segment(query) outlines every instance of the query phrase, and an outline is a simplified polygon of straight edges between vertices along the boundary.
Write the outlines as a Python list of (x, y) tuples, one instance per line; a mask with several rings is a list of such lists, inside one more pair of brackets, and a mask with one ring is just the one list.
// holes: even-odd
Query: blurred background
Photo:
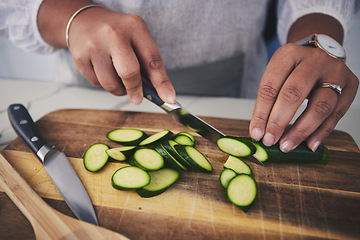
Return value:
[[(56, 63), (56, 53), (49, 55), (42, 55), (34, 53), (28, 53), (12, 45), (12, 43), (5, 39), (0, 38), (0, 89), (1, 87), (1, 79), (16, 79), (23, 80), (44, 81), (49, 82), (53, 81), (54, 67)], [(354, 24), (344, 43), (344, 47), (347, 53), (347, 65), (357, 76), (360, 80), (360, 48), (359, 44), (360, 34), (360, 12), (358, 12), (356, 16)], [(268, 50), (269, 54), (273, 53), (278, 46), (278, 43), (276, 37), (268, 40)], [(352, 108), (360, 109), (360, 90), (358, 90), (357, 96), (351, 107)]]

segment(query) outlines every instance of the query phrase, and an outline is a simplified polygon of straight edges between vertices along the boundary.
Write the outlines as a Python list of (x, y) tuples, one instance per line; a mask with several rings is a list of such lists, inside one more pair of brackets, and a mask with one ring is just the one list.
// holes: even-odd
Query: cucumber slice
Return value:
[(271, 162), (282, 162), (305, 163), (315, 163), (326, 164), (330, 161), (329, 150), (325, 146), (321, 145), (318, 148), (315, 152), (308, 148), (306, 142), (302, 142), (299, 146), (292, 150), (287, 153), (285, 153), (280, 150), (279, 143), (269, 147), (264, 145), (262, 142), (254, 142), (253, 144), (256, 146), (257, 150), (253, 157), (257, 158), (259, 161), (266, 162), (264, 161)]
[(119, 147), (108, 149), (107, 148), (106, 152), (111, 159), (118, 161), (122, 161), (126, 160), (127, 157), (135, 150), (136, 146), (121, 146), (123, 147)]
[(178, 153), (195, 169), (206, 172), (211, 172), (212, 170), (212, 166), (206, 157), (200, 152), (195, 148), (191, 146), (179, 145), (175, 145), (175, 148)]
[(85, 169), (91, 172), (96, 172), (102, 169), (106, 164), (109, 158), (109, 157), (106, 152), (109, 148), (106, 144), (100, 143), (95, 143), (88, 148), (84, 154), (83, 161), (83, 163), (85, 167)]
[(166, 150), (162, 144), (158, 144), (154, 146), (154, 149), (163, 157), (165, 162), (167, 163), (175, 169), (179, 171), (187, 171), (187, 168), (179, 162)]
[(171, 131), (167, 130), (163, 130), (163, 131), (158, 132), (144, 139), (144, 140), (139, 143), (139, 146), (147, 146), (151, 144), (155, 144), (156, 143), (164, 140), (170, 138), (170, 135), (171, 137), (173, 133)]
[(164, 168), (157, 171), (153, 171), (149, 173), (151, 180), (150, 179), (150, 184), (144, 187), (137, 190), (137, 193), (142, 197), (152, 197), (160, 194), (167, 190), (169, 187), (177, 181), (180, 175), (181, 174), (177, 171), (173, 169), (169, 168)]
[(185, 145), (194, 146), (194, 141), (190, 140), (192, 139), (185, 135), (177, 135), (174, 139), (175, 142), (181, 145)]
[(162, 143), (162, 145), (166, 151), (176, 159), (179, 163), (187, 168), (191, 168), (192, 166), (189, 162), (182, 157), (175, 148), (176, 145), (180, 145), (179, 144), (172, 140), (170, 140)]
[(250, 167), (242, 160), (236, 157), (230, 155), (224, 165), (224, 168), (232, 169), (234, 171), (238, 174), (246, 174), (251, 175), (252, 173), (252, 171)]
[(112, 176), (111, 182), (113, 187), (120, 190), (127, 190), (138, 189), (144, 187), (150, 183), (150, 175), (145, 171), (137, 167), (133, 166), (127, 166), (117, 170)]
[(224, 152), (233, 156), (240, 157), (244, 157), (249, 156), (255, 153), (256, 152), (256, 148), (252, 143), (252, 142), (245, 138), (238, 137), (224, 136), (226, 137), (222, 137), (217, 140), (217, 144), (218, 148)]
[(236, 175), (237, 177), (237, 173), (233, 170), (228, 168), (224, 168), (221, 173), (219, 178), (221, 186), (225, 189), (227, 189), (229, 183), (231, 179), (235, 177)]
[(188, 137), (194, 142), (195, 142), (195, 138), (194, 137), (191, 133), (187, 132), (180, 132), (176, 135), (184, 135)]
[(147, 135), (142, 131), (137, 129), (123, 128), (119, 128), (121, 129), (116, 129), (111, 131), (107, 133), (107, 138), (113, 141), (123, 145), (132, 146), (137, 146), (141, 141), (147, 137)]
[(138, 167), (144, 170), (152, 171), (161, 169), (163, 167), (164, 163), (164, 159), (158, 152), (153, 149), (146, 148), (142, 148), (137, 150), (132, 157), (129, 162), (130, 164)]
[(251, 206), (255, 199), (257, 194), (257, 185), (255, 181), (250, 175), (245, 174), (241, 174), (239, 175), (238, 175), (232, 179), (230, 181), (227, 188), (227, 194), (228, 200), (241, 209), (245, 212), (247, 212)]

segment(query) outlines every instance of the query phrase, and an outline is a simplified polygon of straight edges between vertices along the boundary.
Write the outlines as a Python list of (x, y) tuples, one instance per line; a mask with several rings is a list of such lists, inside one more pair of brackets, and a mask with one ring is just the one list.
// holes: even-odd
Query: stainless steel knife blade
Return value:
[[(162, 101), (158, 95), (155, 89), (151, 83), (149, 79), (142, 78), (143, 85), (143, 89), (144, 97), (163, 109), (166, 113), (170, 114), (179, 122), (191, 130), (197, 133), (212, 142), (216, 144), (217, 140), (221, 137), (226, 136), (226, 135), (215, 128), (198, 117), (190, 113), (183, 108), (180, 103), (177, 102), (173, 104), (169, 104)], [(264, 166), (264, 163), (258, 160), (251, 156), (246, 158), (251, 161), (260, 165)]]
[(99, 224), (91, 201), (87, 192), (72, 166), (64, 153), (58, 151), (52, 148), (43, 140), (26, 108), (20, 104), (13, 104), (9, 106), (8, 111), (9, 119), (14, 129), (17, 133), (37, 156), (40, 159), (53, 182), (63, 197), (65, 201), (71, 210), (78, 219), (97, 225)]

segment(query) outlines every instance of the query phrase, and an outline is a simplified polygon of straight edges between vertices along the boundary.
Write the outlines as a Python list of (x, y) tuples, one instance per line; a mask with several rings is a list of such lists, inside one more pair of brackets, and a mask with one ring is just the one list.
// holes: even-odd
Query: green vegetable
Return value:
[(150, 184), (144, 187), (137, 190), (137, 193), (142, 197), (152, 197), (160, 194), (167, 190), (169, 187), (177, 181), (180, 175), (181, 174), (177, 171), (173, 169), (169, 168), (164, 168), (159, 170), (150, 172), (149, 173), (151, 180), (150, 179)]
[(224, 165), (224, 168), (232, 169), (234, 171), (238, 174), (246, 174), (251, 175), (252, 173), (252, 171), (250, 167), (242, 160), (241, 159), (230, 155)]
[(227, 194), (228, 200), (241, 209), (245, 212), (247, 212), (255, 200), (257, 193), (257, 185), (255, 181), (250, 175), (244, 174), (240, 174), (230, 180), (230, 181), (227, 188)]
[(146, 148), (142, 148), (137, 150), (129, 161), (130, 164), (138, 167), (145, 170), (152, 171), (161, 169), (164, 165), (164, 159), (158, 152), (153, 149)]
[(170, 137), (173, 133), (171, 131), (167, 130), (163, 130), (163, 131), (158, 132), (148, 137), (139, 143), (139, 146), (147, 146), (153, 144), (155, 144), (166, 139), (170, 138)]
[(127, 190), (138, 189), (147, 186), (150, 182), (150, 175), (145, 171), (137, 167), (133, 166), (127, 166), (117, 170), (113, 175), (111, 180), (112, 184), (113, 187), (120, 190)]
[(136, 147), (134, 146), (121, 146), (123, 147), (119, 147), (108, 149), (106, 151), (107, 155), (112, 159), (118, 161), (123, 161), (127, 159), (127, 157), (131, 155)]
[(175, 149), (193, 168), (201, 171), (210, 172), (212, 171), (212, 166), (206, 157), (200, 152), (195, 148), (191, 146), (179, 145), (175, 145)]
[(147, 137), (147, 135), (142, 131), (137, 129), (121, 128), (120, 129), (116, 129), (109, 132), (108, 131), (107, 138), (109, 139), (120, 144), (130, 146), (137, 146), (141, 141)]
[(224, 168), (221, 173), (220, 176), (220, 182), (221, 186), (225, 189), (227, 189), (229, 183), (231, 179), (235, 177), (236, 175), (237, 177), (237, 173), (233, 170), (228, 168)]
[(86, 151), (83, 158), (83, 162), (86, 170), (87, 170), (91, 172), (96, 172), (102, 169), (108, 161), (109, 157), (106, 152), (109, 148), (106, 144), (100, 143), (96, 143), (92, 145), (86, 150)]
[(227, 136), (223, 137), (222, 137), (217, 140), (217, 145), (219, 149), (226, 153), (236, 157), (244, 157), (249, 156), (255, 153), (256, 152), (256, 148), (253, 144), (252, 142), (245, 138), (240, 137), (236, 137)]

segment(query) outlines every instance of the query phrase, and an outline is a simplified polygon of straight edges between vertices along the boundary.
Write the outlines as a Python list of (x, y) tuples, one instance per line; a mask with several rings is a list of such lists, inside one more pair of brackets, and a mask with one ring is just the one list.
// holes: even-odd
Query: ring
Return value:
[(319, 87), (324, 88), (329, 88), (333, 90), (340, 96), (342, 92), (342, 87), (338, 85), (324, 82), (325, 83), (321, 83)]

